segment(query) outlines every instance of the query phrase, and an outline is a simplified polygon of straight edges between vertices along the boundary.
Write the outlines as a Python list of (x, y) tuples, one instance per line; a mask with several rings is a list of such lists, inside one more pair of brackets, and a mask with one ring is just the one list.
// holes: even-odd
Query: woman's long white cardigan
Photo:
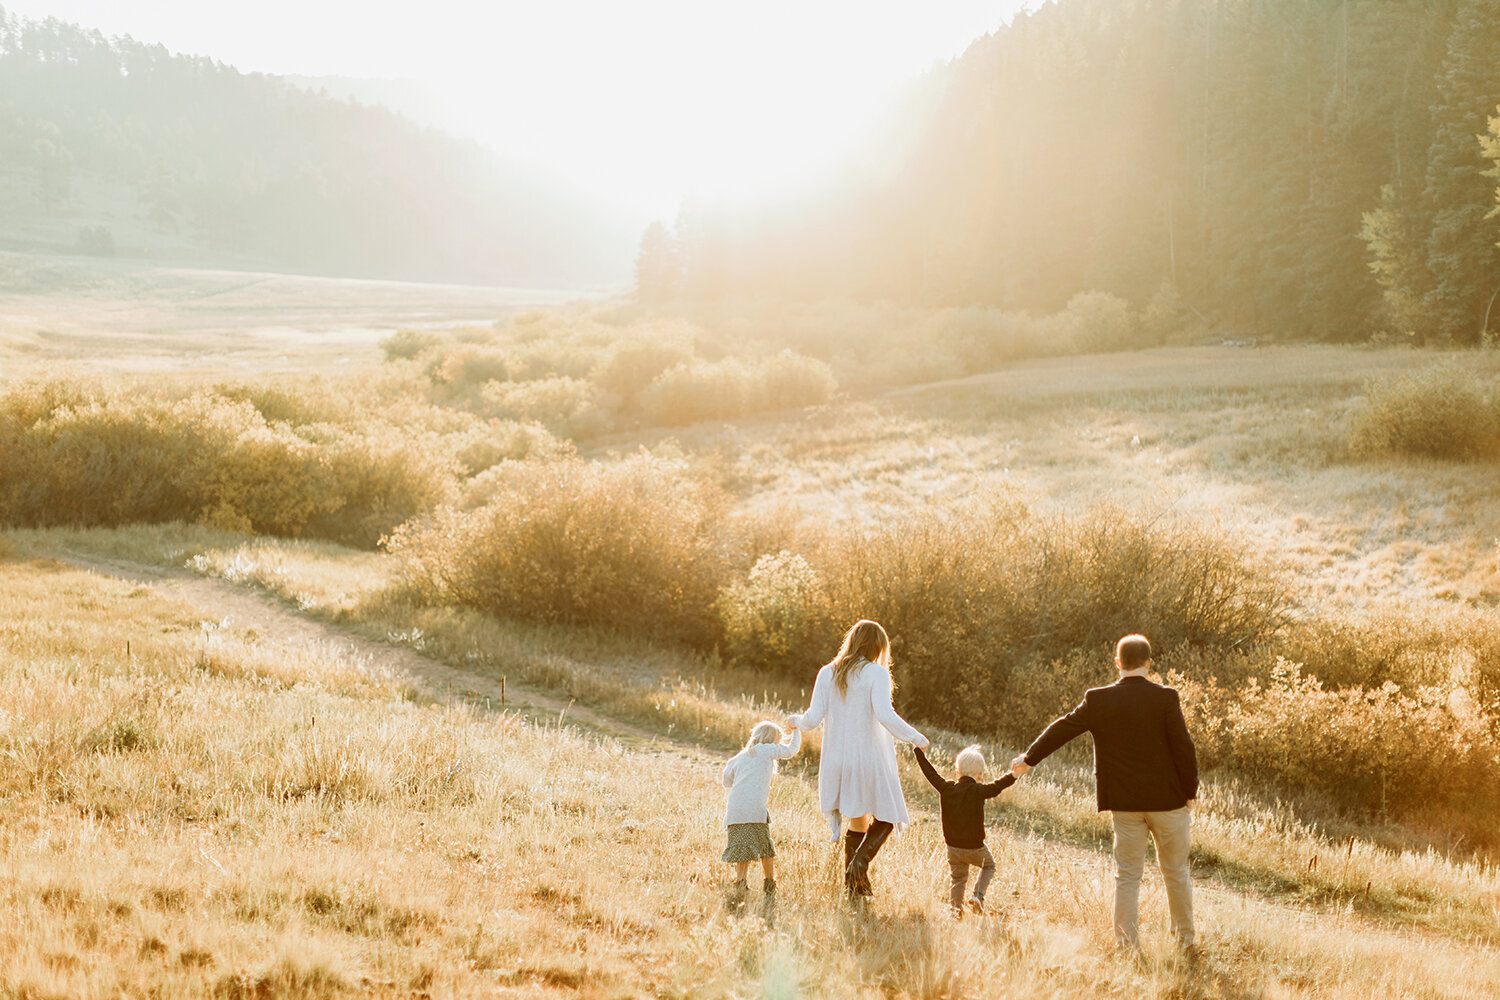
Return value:
[(808, 711), (790, 720), (799, 729), (809, 731), (826, 722), (819, 766), (819, 805), (829, 822), (834, 841), (840, 836), (842, 819), (870, 814), (897, 827), (897, 832), (910, 822), (897, 769), (894, 738), (925, 746), (926, 738), (896, 713), (891, 702), (891, 681), (887, 668), (864, 659), (848, 673), (846, 693), (840, 695), (835, 684), (832, 665), (825, 665), (818, 673)]

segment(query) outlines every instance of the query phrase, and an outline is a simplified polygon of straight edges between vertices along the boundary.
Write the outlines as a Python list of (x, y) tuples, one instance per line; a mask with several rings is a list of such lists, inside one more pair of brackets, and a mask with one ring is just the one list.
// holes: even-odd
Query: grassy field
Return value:
[[(648, 440), (672, 439), (690, 454), (703, 456), (749, 504), (767, 509), (791, 506), (819, 518), (857, 522), (950, 499), (1000, 490), (1042, 507), (1072, 511), (1098, 501), (1210, 519), (1294, 566), (1310, 600), (1357, 606), (1436, 599), (1490, 606), (1500, 602), (1500, 504), (1486, 468), (1448, 462), (1355, 457), (1346, 448), (1348, 426), (1371, 380), (1395, 377), (1444, 357), (1405, 350), (1273, 346), (1254, 350), (1218, 347), (1174, 348), (1117, 355), (1023, 361), (997, 373), (900, 390), (883, 398), (834, 408), (802, 421), (770, 417), (753, 423), (656, 432)], [(1461, 362), (1491, 377), (1500, 376), (1500, 356), (1468, 353)], [(596, 453), (629, 448), (629, 439), (604, 444)]]
[[(644, 748), (480, 709), (437, 704), (362, 665), (202, 619), (199, 610), (158, 600), (147, 588), (12, 554), (0, 567), (6, 581), (0, 615), (7, 767), (0, 974), (6, 993), (22, 996), (864, 996), (1422, 997), (1487, 997), (1500, 985), (1496, 944), (1438, 916), (1466, 893), (1496, 903), (1494, 871), (1327, 844), (1321, 866), (1354, 869), (1425, 899), (1433, 926), (1421, 928), (1362, 912), (1353, 899), (1297, 902), (1201, 872), (1197, 908), (1208, 954), (1192, 967), (1173, 957), (1165, 937), (1161, 887), (1149, 879), (1143, 907), (1149, 933), (1142, 961), (1116, 956), (1108, 946), (1109, 868), (1105, 851), (1016, 827), (1028, 816), (1064, 817), (1079, 810), (1080, 787), (1029, 780), (1003, 798), (992, 842), (1000, 869), (988, 918), (954, 922), (944, 915), (940, 834), (929, 796), (913, 791), (918, 821), (879, 861), (875, 907), (855, 914), (838, 901), (836, 875), (807, 773), (788, 768), (772, 791), (781, 868), (778, 905), (735, 914), (724, 906), (717, 755), (680, 740)], [(1232, 790), (1205, 796), (1200, 842), (1231, 835)], [(1267, 853), (1306, 849), (1272, 816), (1239, 833)]]
[[(1108, 824), (1094, 812), (1086, 753), (1062, 754), (1005, 794), (991, 816), (998, 908), (984, 920), (950, 921), (933, 795), (902, 757), (917, 824), (881, 856), (873, 911), (847, 910), (814, 802), (815, 738), (772, 792), (783, 889), (774, 912), (726, 910), (718, 770), (756, 720), (798, 709), (828, 648), (794, 649), (774, 672), (714, 644), (660, 638), (609, 619), (568, 623), (504, 619), (437, 594), (408, 557), (320, 541), (245, 535), (218, 513), (194, 523), (10, 530), (0, 535), (0, 749), (5, 755), (0, 994), (23, 996), (810, 996), (1491, 997), (1500, 984), (1500, 878), (1475, 817), (1434, 815), (1430, 822), (1322, 793), (1270, 759), (1324, 726), (1317, 717), (1270, 719), (1261, 767), (1210, 774), (1194, 822), (1202, 962), (1184, 965), (1168, 948), (1159, 882), (1147, 877), (1145, 958), (1127, 961), (1108, 947)], [(1266, 688), (1268, 698), (1300, 690), (1358, 730), (1414, 719), (1462, 724), (1429, 746), (1475, 740), (1468, 779), (1485, 780), (1495, 731), (1490, 655), (1500, 594), (1500, 515), (1492, 463), (1369, 454), (1353, 444), (1373, 387), (1448, 357), (1493, 384), (1500, 358), (1391, 349), (1175, 347), (1110, 356), (1044, 358), (945, 382), (850, 392), (819, 405), (670, 428), (631, 425), (628, 399), (571, 444), (483, 410), (498, 398), (484, 371), (510, 371), (508, 407), (530, 377), (576, 389), (628, 374), (609, 321), (564, 319), (462, 333), (423, 362), (381, 360), (378, 331), (498, 316), (521, 300), (299, 279), (38, 266), (29, 258), (0, 303), (0, 387), (62, 370), (122, 373), (108, 404), (76, 406), (129, 445), (132, 425), (194, 413), (180, 399), (216, 379), (243, 379), (203, 408), (246, 453), (231, 485), (294, 456), (319, 485), (319, 449), (338, 442), (347, 495), (387, 512), (348, 462), (410, 450), (493, 456), (429, 490), (463, 515), (571, 468), (671, 473), (651, 505), (697, 490), (736, 560), (789, 547), (827, 560), (839, 535), (901, 524), (979, 524), (994, 511), (1030, 510), (1027, 530), (1119, 522), (1224, 545), (1274, 572), (1287, 601), (1277, 649), (1306, 660), (1319, 688)], [(1105, 649), (1029, 663), (1052, 674), (1060, 713), (1082, 684), (1108, 680)], [(982, 733), (953, 732), (918, 718), (944, 756), (979, 736), (994, 763), (1012, 755), (999, 703)], [(1199, 671), (1235, 662), (1187, 645), (1162, 660), (1196, 698), (1224, 697)], [(1451, 778), (1379, 736), (1410, 804)], [(687, 351), (699, 373), (736, 371), (702, 330)], [(153, 379), (172, 386), (152, 408), (130, 408)], [(78, 451), (77, 484), (96, 483), (93, 453)], [(457, 366), (466, 397), (443, 386), (444, 366)], [(172, 447), (202, 451), (183, 421)], [(366, 439), (338, 420), (378, 419)], [(358, 636), (358, 652), (310, 636)], [(247, 592), (276, 598), (246, 618)], [(493, 695), (502, 678), (516, 697), (500, 708)], [(632, 516), (600, 506), (593, 525)]]
[(571, 295), (554, 291), (451, 286), (158, 266), (146, 262), (0, 252), (0, 382), (68, 367), (69, 371), (230, 375), (328, 371), (333, 364), (349, 370), (379, 361), (378, 341), (401, 328), (440, 328), (466, 323), (490, 323), (528, 308), (561, 303)]

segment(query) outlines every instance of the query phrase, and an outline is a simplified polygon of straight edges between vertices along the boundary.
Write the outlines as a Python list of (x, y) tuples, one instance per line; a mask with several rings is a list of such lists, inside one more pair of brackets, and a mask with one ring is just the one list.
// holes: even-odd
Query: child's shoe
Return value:
[(772, 877), (764, 880), (762, 888), (765, 895), (772, 896), (776, 893), (777, 886), (775, 881)]
[(968, 907), (971, 912), (982, 916), (985, 912), (983, 901), (981, 897), (975, 896), (968, 899)]

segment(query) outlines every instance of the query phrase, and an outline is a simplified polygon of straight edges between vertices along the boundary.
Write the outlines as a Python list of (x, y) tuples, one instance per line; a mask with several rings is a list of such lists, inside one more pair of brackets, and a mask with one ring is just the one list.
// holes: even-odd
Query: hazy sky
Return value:
[(1004, 23), (1019, 9), (1040, 6), (1040, 0), (762, 0), (732, 4), (708, 0), (439, 0), (401, 4), (347, 0), (264, 0), (240, 5), (201, 0), (0, 0), (7, 11), (31, 18), (53, 16), (113, 35), (163, 43), (173, 51), (210, 56), (246, 71), (416, 80), (444, 108), (451, 122), (509, 155), (538, 163), (630, 209), (670, 217), (683, 193), (750, 197), (772, 191), (838, 154), (902, 83)]

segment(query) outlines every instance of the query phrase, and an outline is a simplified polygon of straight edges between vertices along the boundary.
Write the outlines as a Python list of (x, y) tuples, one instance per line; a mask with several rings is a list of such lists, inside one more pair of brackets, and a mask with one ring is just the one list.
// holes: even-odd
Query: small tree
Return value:
[(1423, 292), (1426, 284), (1425, 262), (1420, 249), (1411, 232), (1411, 217), (1403, 210), (1393, 185), (1384, 185), (1378, 208), (1363, 214), (1360, 235), (1369, 252), (1368, 266), (1381, 290), (1387, 314), (1396, 334), (1410, 334), (1420, 328)]
[[(1488, 133), (1479, 136), (1484, 155), (1496, 165), (1484, 172), (1484, 176), (1500, 182), (1500, 115), (1488, 119)], [(1492, 292), (1486, 309), (1483, 328), (1487, 339), (1489, 336), (1496, 299), (1500, 294), (1500, 286)], [(1497, 184), (1495, 195), (1496, 205), (1486, 214), (1486, 219), (1500, 219), (1500, 184)], [(1500, 226), (1494, 234), (1500, 236)], [(1500, 238), (1497, 239), (1497, 246), (1500, 246)], [(1496, 112), (1500, 112), (1499, 105)]]

